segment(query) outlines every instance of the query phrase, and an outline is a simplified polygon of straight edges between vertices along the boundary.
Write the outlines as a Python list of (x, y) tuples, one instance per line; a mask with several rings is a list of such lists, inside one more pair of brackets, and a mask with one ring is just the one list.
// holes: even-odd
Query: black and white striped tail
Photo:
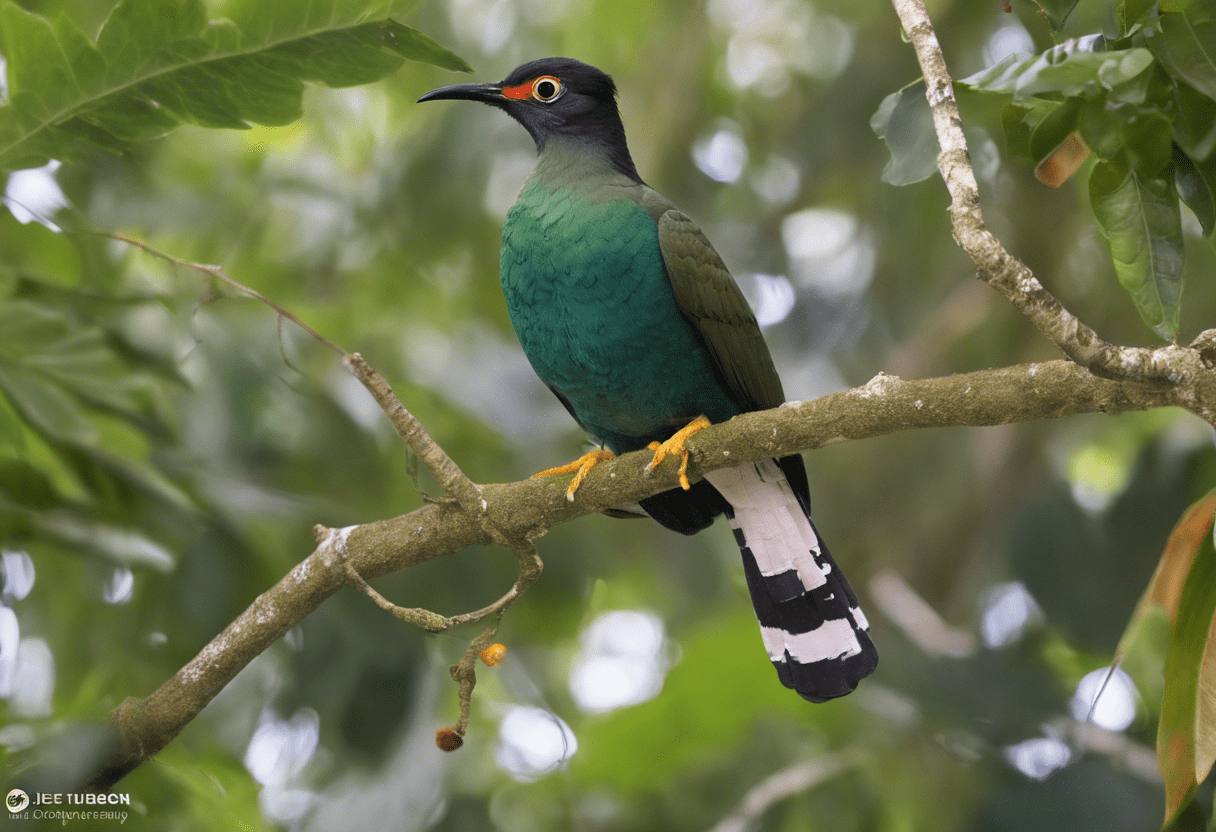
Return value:
[(783, 684), (814, 703), (848, 694), (877, 667), (877, 652), (868, 634), (868, 623), (852, 590), (811, 521), (809, 513), (790, 486), (775, 459), (709, 472), (706, 477), (731, 506), (728, 516), (742, 554), (747, 581), (765, 647)]

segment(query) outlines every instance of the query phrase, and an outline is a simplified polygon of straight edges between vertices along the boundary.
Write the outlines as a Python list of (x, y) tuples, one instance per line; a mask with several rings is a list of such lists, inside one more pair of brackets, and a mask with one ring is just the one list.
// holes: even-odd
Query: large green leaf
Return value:
[(1164, 65), (1209, 98), (1216, 99), (1216, 0), (1191, 0), (1183, 11), (1174, 13), (1163, 12), (1159, 18), (1160, 36), (1150, 40), (1155, 53)]
[(1099, 94), (1103, 89), (1111, 90), (1131, 81), (1149, 68), (1153, 62), (1153, 54), (1146, 49), (1104, 50), (1105, 42), (1100, 36), (1091, 36), (1056, 46), (1038, 55), (1015, 54), (959, 82), (976, 90), (987, 92), (1011, 94), (1017, 99), (1044, 94), (1069, 96)]
[(932, 116), (926, 97), (926, 86), (922, 79), (886, 97), (871, 118), (870, 124), (875, 133), (887, 144), (891, 156), (882, 173), (882, 180), (894, 185), (907, 185), (924, 180), (936, 172), (940, 148), (934, 128)]
[(1178, 329), (1182, 286), (1184, 253), (1179, 204), (1171, 170), (1168, 177), (1149, 178), (1130, 164), (1122, 156), (1111, 160), (1102, 160), (1095, 165), (1089, 179), (1090, 199), (1098, 225), (1108, 241), (1119, 281), (1130, 294), (1143, 320), (1166, 340), (1172, 340)]
[(210, 127), (245, 128), (251, 124), (282, 125), (299, 118), (305, 82), (337, 87), (365, 84), (387, 76), (408, 59), (464, 71), (470, 69), (464, 61), (423, 34), (388, 18), (392, 3), (350, 8), (339, 0), (279, 0), (273, 3), (244, 1), (227, 10), (231, 19), (207, 20), (201, 0), (122, 0), (109, 16), (94, 43), (63, 14), (50, 21), (23, 10), (9, 0), (0, 0), (0, 47), (7, 61), (9, 100), (0, 110), (0, 170), (36, 166), (51, 158), (70, 157), (93, 145), (121, 150), (128, 143), (164, 135), (185, 122)]
[(1192, 801), (1197, 784), (1205, 779), (1216, 757), (1216, 552), (1210, 532), (1213, 522), (1213, 495), (1209, 494), (1187, 512), (1174, 531), (1166, 551), (1176, 550), (1174, 574), (1169, 580), (1175, 587), (1182, 578), (1186, 579), (1177, 595), (1175, 620), (1166, 667), (1166, 677), (1157, 745), (1158, 759), (1165, 786), (1167, 826)]

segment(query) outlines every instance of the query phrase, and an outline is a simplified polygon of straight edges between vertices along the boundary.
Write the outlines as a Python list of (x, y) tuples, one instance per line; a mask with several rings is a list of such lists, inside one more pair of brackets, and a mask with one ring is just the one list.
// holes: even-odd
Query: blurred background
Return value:
[[(512, 333), (497, 281), (499, 227), (536, 155), (527, 133), (500, 112), (465, 102), (413, 103), (425, 91), (450, 83), (501, 79), (520, 62), (554, 54), (575, 57), (613, 74), (638, 171), (704, 228), (751, 300), (793, 401), (863, 384), (878, 372), (918, 378), (1060, 357), (1009, 305), (980, 282), (951, 238), (940, 179), (896, 189), (879, 180), (889, 155), (868, 124), (881, 100), (920, 75), (889, 3), (877, 0), (425, 0), (404, 18), (472, 63), (473, 79), (412, 63), (381, 84), (342, 90), (309, 88), (299, 123), (231, 132), (188, 127), (124, 154), (10, 175), (0, 225), (4, 302), (54, 299), (88, 337), (92, 387), (30, 453), (44, 477), (7, 462), (0, 627), (0, 782), (66, 791), (107, 748), (106, 714), (126, 697), (150, 693), (313, 548), (311, 525), (345, 526), (405, 513), (422, 504), (403, 442), (335, 357), (252, 299), (222, 299), (199, 275), (82, 230), (129, 234), (182, 259), (217, 264), (375, 366), (440, 444), (475, 482), (507, 482), (574, 458), (585, 438), (531, 371)], [(1211, 430), (1179, 410), (988, 428), (926, 430), (836, 445), (807, 454), (816, 521), (859, 594), (882, 658), (878, 671), (847, 699), (811, 706), (780, 686), (762, 648), (732, 537), (724, 524), (687, 539), (652, 524), (595, 517), (560, 526), (538, 542), (546, 573), (501, 623), (507, 661), (479, 671), (467, 744), (452, 755), (435, 749), (434, 730), (456, 720), (456, 689), (446, 672), (479, 629), (432, 636), (403, 625), (351, 590), (341, 592), (254, 662), (164, 752), (117, 785), (135, 803), (135, 829), (872, 830), (1153, 829), (1161, 824), (1161, 786), (1153, 758), (1164, 642), (1109, 674), (1113, 651), (1176, 519), (1216, 481)], [(1158, 343), (1120, 288), (1087, 205), (1083, 177), (1052, 191), (1003, 156), (998, 122), (968, 125), (987, 223), (1065, 304), (1109, 341), (1136, 346)], [(929, 6), (954, 77), (964, 77), (1014, 51), (1044, 50), (1054, 39), (1032, 4), (938, 0)], [(394, 602), (454, 614), (482, 607), (511, 585), (515, 560), (506, 550), (477, 548), (374, 582)], [(1190, 276), (1181, 319), (1183, 344), (1214, 321), (1213, 254), (1184, 206)], [(93, 0), (21, 0), (27, 10), (68, 14), (93, 36), (109, 9)], [(1114, 3), (1082, 3), (1058, 38), (1098, 31)], [(128, 405), (143, 415), (139, 429), (113, 414)]]

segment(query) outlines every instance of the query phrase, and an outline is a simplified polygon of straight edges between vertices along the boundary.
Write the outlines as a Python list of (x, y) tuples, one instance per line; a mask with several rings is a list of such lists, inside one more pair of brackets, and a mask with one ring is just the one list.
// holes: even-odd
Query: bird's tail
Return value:
[(710, 472), (705, 476), (731, 505), (728, 515), (742, 554), (747, 582), (764, 643), (782, 683), (810, 701), (821, 702), (850, 693), (877, 666), (878, 654), (868, 634), (868, 623), (849, 584), (816, 531), (807, 509), (793, 490), (775, 459)]

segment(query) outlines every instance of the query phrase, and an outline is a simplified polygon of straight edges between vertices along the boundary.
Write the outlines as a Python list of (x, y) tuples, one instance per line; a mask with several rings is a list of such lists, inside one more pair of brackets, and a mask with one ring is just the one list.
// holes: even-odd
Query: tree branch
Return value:
[(1205, 359), (1201, 346), (1214, 340), (1210, 330), (1188, 347), (1169, 345), (1153, 349), (1123, 347), (1108, 343), (1070, 312), (1043, 286), (1026, 265), (1011, 255), (986, 227), (980, 205), (978, 187), (971, 163), (949, 72), (923, 0), (891, 0), (906, 35), (915, 50), (926, 84), (926, 93), (940, 146), (939, 168), (951, 198), (950, 213), (955, 240), (977, 266), (981, 278), (1000, 292), (1070, 359), (1096, 375), (1110, 379), (1155, 382), (1175, 388), (1176, 402), (1216, 427), (1216, 390), (1199, 383), (1204, 371), (1213, 367), (1210, 355)]
[[(689, 440), (691, 479), (717, 468), (905, 430), (949, 426), (984, 426), (1054, 418), (1083, 413), (1117, 413), (1179, 404), (1174, 386), (1098, 378), (1068, 361), (1054, 361), (910, 382), (882, 373), (863, 386), (806, 402), (792, 402), (775, 409), (745, 414), (701, 431)], [(170, 742), (244, 666), (345, 584), (345, 574), (331, 565), (344, 558), (360, 575), (370, 579), (458, 552), (485, 539), (481, 520), (453, 500), (427, 504), (403, 516), (340, 529), (317, 528), (318, 548), (265, 593), (164, 685), (143, 700), (127, 699), (112, 715), (121, 737), (120, 747), (89, 785), (106, 789)], [(677, 487), (676, 464), (663, 464), (647, 474), (650, 452), (636, 452), (597, 465), (572, 502), (566, 500), (564, 479), (555, 477), (479, 486), (486, 515), (507, 539), (532, 541), (556, 525)], [(1204, 370), (1199, 381), (1208, 391), (1216, 389), (1216, 371)]]
[[(196, 271), (252, 297), (273, 309), (282, 321), (288, 319), (325, 346), (341, 355), (345, 366), (372, 396), (417, 459), (421, 460), (446, 493), (471, 517), (476, 519), (481, 543), (496, 543), (510, 549), (519, 562), (520, 572), (512, 587), (497, 601), (479, 610), (448, 618), (425, 609), (401, 607), (389, 601), (371, 587), (347, 557), (346, 537), (350, 530), (328, 530), (320, 526), (314, 530), (323, 564), (395, 617), (435, 633), (458, 625), (482, 620), (493, 615), (500, 619), (510, 605), (540, 577), (543, 565), (532, 539), (507, 535), (491, 520), (480, 488), (467, 477), (396, 396), (388, 382), (357, 353), (349, 353), (322, 335), (289, 310), (229, 276), (221, 266), (191, 262), (157, 250), (139, 240), (122, 235), (105, 235), (129, 244), (166, 261)], [(453, 677), (458, 682), (461, 719), (453, 730), (457, 743), (467, 727), (470, 699), (476, 676), (467, 659), (453, 668)], [(468, 655), (475, 657), (480, 648), (478, 644), (496, 628), (492, 628), (470, 644)]]

